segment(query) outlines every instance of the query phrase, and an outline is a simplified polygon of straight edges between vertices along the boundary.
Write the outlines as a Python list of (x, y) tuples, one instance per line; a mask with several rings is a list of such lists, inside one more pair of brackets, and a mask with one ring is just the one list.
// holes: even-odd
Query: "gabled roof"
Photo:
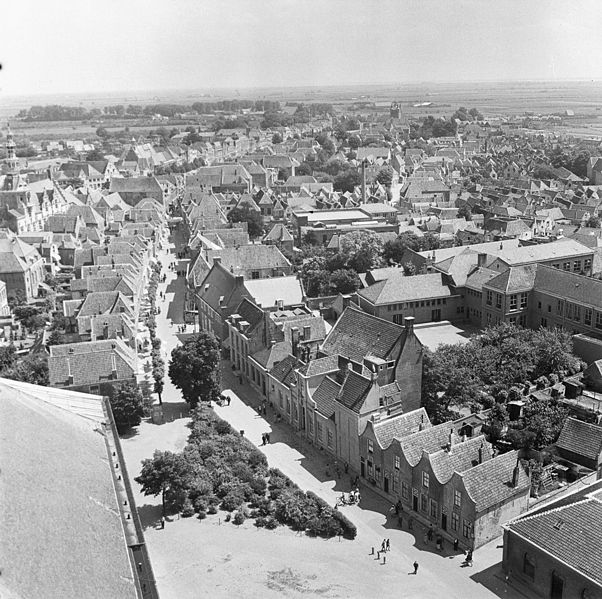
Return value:
[(425, 409), (422, 407), (407, 413), (403, 413), (396, 416), (386, 418), (380, 421), (372, 423), (374, 433), (378, 442), (382, 449), (386, 449), (394, 439), (401, 439), (409, 435), (432, 426)]
[(284, 385), (289, 386), (296, 382), (295, 371), (296, 368), (303, 364), (294, 356), (290, 354), (282, 360), (274, 364), (274, 365), (270, 371), (270, 375)]
[(383, 359), (390, 356), (396, 344), (405, 333), (405, 329), (400, 326), (368, 314), (352, 306), (348, 306), (327, 336), (320, 350), (327, 355), (334, 355), (339, 354), (356, 362), (361, 363), (364, 357), (370, 355)]
[(517, 466), (518, 451), (511, 451), (500, 455), (468, 470), (460, 475), (464, 483), (466, 490), (475, 503), (477, 513), (485, 511), (491, 507), (506, 501), (514, 495), (529, 488), (531, 483), (529, 475), (525, 471), (522, 465), (518, 464), (519, 472), (517, 487), (512, 486), (514, 468)]
[(400, 439), (400, 446), (409, 464), (413, 467), (417, 465), (421, 458), (424, 452), (429, 453), (436, 453), (448, 446), (450, 433), (452, 436), (452, 442), (457, 443), (460, 441), (454, 431), (454, 422), (445, 422), (438, 425), (430, 427)]
[(529, 264), (524, 266), (512, 267), (503, 272), (496, 277), (491, 278), (486, 284), (487, 288), (503, 291), (507, 293), (519, 291), (527, 291), (533, 288), (538, 268), (538, 264)]
[(491, 445), (486, 441), (484, 436), (480, 435), (469, 439), (463, 442), (452, 445), (451, 451), (444, 449), (428, 455), (434, 475), (441, 484), (445, 484), (452, 477), (454, 472), (462, 473), (479, 464), (479, 460), (484, 461), (491, 459), (493, 455), (493, 451)]
[(342, 387), (330, 377), (326, 376), (314, 392), (312, 398), (316, 404), (316, 408), (320, 414), (327, 418), (331, 418), (334, 415), (335, 411), (336, 400)]
[(545, 292), (565, 298), (570, 301), (595, 307), (602, 310), (602, 281), (598, 279), (569, 272), (559, 269), (543, 265), (538, 265), (535, 276), (534, 285), (536, 289)]
[(569, 417), (565, 422), (556, 444), (559, 449), (574, 453), (592, 460), (598, 460), (602, 452), (602, 427)]
[(337, 401), (355, 413), (359, 413), (366, 397), (369, 391), (374, 384), (371, 378), (362, 375), (352, 370), (348, 370), (337, 399)]

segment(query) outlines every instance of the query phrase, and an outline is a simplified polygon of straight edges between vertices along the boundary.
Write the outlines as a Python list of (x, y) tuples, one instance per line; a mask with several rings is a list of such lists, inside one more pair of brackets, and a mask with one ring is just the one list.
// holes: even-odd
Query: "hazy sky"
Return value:
[(409, 83), (427, 81), (602, 78), (602, 3), (598, 0), (180, 0), (106, 0), (100, 3), (87, 0), (5, 0), (0, 15), (0, 93), (6, 94), (202, 88), (313, 85), (357, 83)]

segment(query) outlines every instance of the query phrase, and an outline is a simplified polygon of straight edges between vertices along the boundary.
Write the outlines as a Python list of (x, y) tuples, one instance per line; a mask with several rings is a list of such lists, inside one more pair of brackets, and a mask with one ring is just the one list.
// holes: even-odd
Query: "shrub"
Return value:
[(238, 489), (234, 489), (226, 495), (223, 499), (221, 503), (221, 508), (226, 511), (231, 512), (239, 508), (243, 503), (245, 498), (243, 493)]
[(278, 522), (274, 517), (270, 517), (266, 519), (266, 521), (265, 528), (269, 530), (273, 530), (277, 528), (279, 523)]
[(235, 514), (232, 521), (235, 525), (239, 525), (243, 524), (246, 518), (245, 515), (242, 510), (238, 510)]
[(511, 401), (516, 401), (520, 400), (522, 395), (521, 391), (518, 387), (514, 386), (512, 386), (509, 390), (507, 396), (507, 400), (513, 402)]
[(351, 540), (356, 538), (357, 534), (357, 528), (344, 514), (337, 510), (333, 510), (334, 516), (338, 519), (342, 526), (343, 530), (343, 536)]
[(263, 477), (253, 477), (249, 482), (249, 486), (250, 486), (254, 494), (260, 497), (264, 497), (267, 487), (267, 483)]
[(231, 519), (231, 514), (229, 513), (227, 514), (226, 514), (225, 518), (225, 522), (229, 522)]
[(205, 497), (200, 496), (196, 498), (195, 498), (192, 503), (194, 507), (194, 511), (198, 513), (202, 511), (206, 513), (208, 506), (207, 501)]
[(228, 422), (224, 420), (221, 420), (217, 422), (215, 426), (215, 430), (219, 435), (230, 434), (234, 432), (232, 428)]
[(555, 373), (551, 373), (548, 378), (549, 378), (550, 385), (554, 385), (558, 383), (559, 382), (559, 378), (557, 374)]
[(210, 504), (208, 508), (207, 513), (212, 515), (217, 514), (217, 510), (218, 512), (216, 505), (212, 504)]
[(547, 388), (549, 385), (549, 381), (547, 377), (545, 376), (540, 376), (536, 381), (536, 388), (539, 390)]
[[(202, 511), (198, 512), (198, 519), (202, 520), (206, 518), (207, 517), (207, 513), (205, 511)], [(211, 513), (210, 511), (209, 513)]]
[(190, 498), (187, 497), (184, 502), (182, 506), (181, 512), (181, 516), (185, 518), (193, 516), (195, 512), (195, 510), (191, 501)]
[(255, 519), (254, 525), (259, 528), (261, 528), (265, 527), (267, 523), (267, 519), (265, 517), (261, 517), (261, 516)]

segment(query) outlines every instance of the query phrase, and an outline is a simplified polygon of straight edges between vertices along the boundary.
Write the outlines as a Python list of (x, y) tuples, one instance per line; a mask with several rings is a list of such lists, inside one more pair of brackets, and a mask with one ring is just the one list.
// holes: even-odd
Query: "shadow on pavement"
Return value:
[(137, 506), (138, 513), (143, 530), (150, 528), (160, 528), (160, 525), (162, 509), (161, 505), (145, 504), (141, 506)]
[(164, 423), (168, 423), (181, 418), (188, 418), (190, 415), (190, 406), (184, 401), (179, 402), (164, 402), (163, 407)]
[(121, 439), (130, 439), (138, 435), (139, 434), (138, 427), (134, 427), (119, 435), (120, 440)]
[(509, 585), (506, 581), (501, 562), (499, 562), (469, 577), (474, 581), (480, 584), (499, 597), (511, 599), (517, 599), (527, 597), (524, 593), (522, 593), (517, 589)]

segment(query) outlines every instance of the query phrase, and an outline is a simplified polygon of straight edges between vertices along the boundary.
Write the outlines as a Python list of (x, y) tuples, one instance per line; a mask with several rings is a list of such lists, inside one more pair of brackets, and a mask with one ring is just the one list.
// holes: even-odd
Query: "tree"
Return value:
[(0, 370), (2, 371), (8, 367), (12, 366), (16, 360), (15, 349), (14, 345), (12, 343), (9, 345), (0, 347)]
[(328, 284), (330, 289), (330, 293), (337, 293), (346, 294), (354, 292), (361, 286), (361, 282), (356, 271), (352, 269), (339, 269), (332, 272), (328, 278)]
[(472, 217), (472, 212), (470, 207), (469, 204), (463, 204), (458, 210), (457, 214), (459, 219), (460, 218), (464, 218), (466, 221), (470, 221)]
[(380, 169), (375, 178), (375, 182), (376, 181), (388, 189), (391, 186), (393, 177), (393, 169), (389, 165)]
[(503, 432), (509, 421), (509, 416), (506, 408), (504, 404), (495, 403), (492, 407), (489, 413), (485, 430), (491, 443), (494, 443), (502, 438)]
[(556, 171), (554, 167), (546, 164), (540, 164), (535, 167), (533, 172), (533, 176), (538, 179), (556, 179), (557, 175)]
[(601, 226), (601, 221), (600, 217), (596, 216), (591, 216), (586, 222), (585, 226), (587, 227), (594, 228), (600, 228)]
[(182, 455), (167, 451), (155, 451), (152, 459), (146, 459), (142, 461), (142, 467), (140, 475), (134, 479), (142, 488), (142, 493), (146, 496), (156, 496), (161, 494), (163, 516), (166, 512), (166, 503), (175, 500), (185, 490), (189, 474), (187, 464)]
[(133, 384), (122, 384), (108, 396), (116, 426), (120, 432), (139, 425), (144, 414), (144, 398), (139, 388)]
[(529, 431), (533, 436), (533, 446), (537, 449), (541, 449), (555, 442), (557, 439), (568, 415), (568, 410), (560, 405), (556, 399), (537, 399), (533, 398), (526, 403), (523, 412), (523, 430)]
[(277, 132), (273, 134), (272, 139), (272, 144), (281, 144), (283, 141), (282, 135), (278, 132)]
[(98, 149), (94, 149), (86, 155), (86, 161), (100, 161), (104, 160), (104, 155)]
[(43, 352), (38, 352), (28, 355), (21, 359), (17, 360), (8, 365), (0, 371), (1, 377), (33, 384), (47, 386), (49, 385), (49, 376), (47, 355)]
[(339, 243), (339, 252), (343, 258), (346, 267), (354, 270), (359, 273), (363, 273), (370, 269), (378, 267), (382, 264), (381, 256), (383, 248), (383, 244), (379, 236), (372, 232), (364, 231), (355, 231), (341, 236)]
[(383, 259), (389, 264), (393, 263), (400, 264), (403, 258), (403, 255), (407, 249), (418, 251), (420, 250), (420, 239), (414, 232), (402, 232), (395, 240), (386, 242), (383, 247)]
[(228, 215), (229, 222), (248, 222), (248, 233), (251, 238), (256, 238), (264, 234), (264, 229), (263, 220), (260, 212), (252, 209), (248, 206), (244, 205), (242, 207), (238, 207), (231, 210)]
[(199, 401), (216, 401), (220, 394), (220, 359), (219, 344), (214, 335), (206, 331), (201, 331), (200, 333), (188, 339), (181, 345), (172, 350), (168, 373), (173, 384), (180, 389), (185, 400), (194, 408)]
[(355, 150), (361, 146), (361, 139), (356, 135), (351, 135), (347, 141), (349, 147)]
[(356, 169), (351, 168), (341, 172), (335, 176), (333, 186), (335, 191), (347, 192), (353, 192), (357, 186), (361, 184), (361, 175)]
[(61, 345), (63, 342), (63, 335), (57, 330), (55, 329), (50, 332), (50, 334), (47, 339), (46, 346), (49, 347), (55, 345)]
[(106, 128), (101, 126), (96, 129), (96, 135), (104, 140), (111, 136), (110, 135), (110, 134)]

